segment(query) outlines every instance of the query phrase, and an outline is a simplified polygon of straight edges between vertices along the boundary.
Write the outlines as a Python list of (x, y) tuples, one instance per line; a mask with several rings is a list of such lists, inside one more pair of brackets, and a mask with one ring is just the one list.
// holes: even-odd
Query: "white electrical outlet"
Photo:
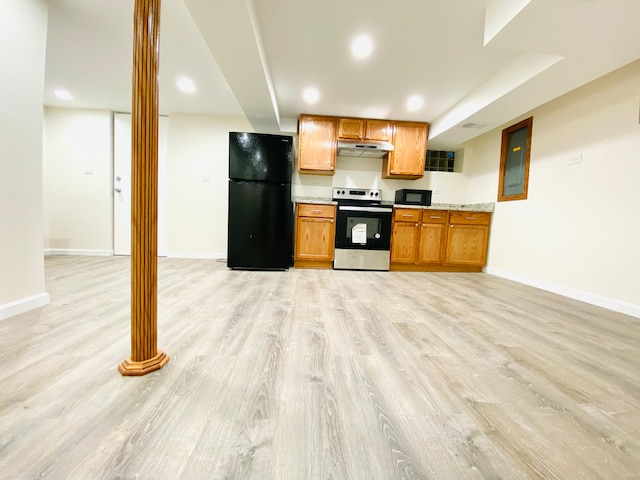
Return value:
[(578, 164), (582, 162), (582, 155), (580, 152), (579, 154), (575, 154), (570, 156), (568, 159), (568, 165), (573, 165)]
[(443, 191), (439, 189), (437, 189), (433, 191), (433, 194), (436, 195), (442, 195), (443, 193)]
[(85, 168), (84, 175), (93, 175), (94, 173), (92, 169), (88, 168), (86, 170)]
[(209, 183), (213, 180), (212, 179), (210, 176), (206, 176), (202, 178), (202, 182)]

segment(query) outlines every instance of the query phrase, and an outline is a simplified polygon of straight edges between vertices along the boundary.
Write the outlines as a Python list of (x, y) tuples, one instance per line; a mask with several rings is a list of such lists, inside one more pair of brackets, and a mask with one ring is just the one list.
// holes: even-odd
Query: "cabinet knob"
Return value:
[(334, 167), (332, 166), (331, 165), (330, 170), (334, 170)]
[(417, 222), (415, 225), (416, 227), (420, 225), (418, 224)]

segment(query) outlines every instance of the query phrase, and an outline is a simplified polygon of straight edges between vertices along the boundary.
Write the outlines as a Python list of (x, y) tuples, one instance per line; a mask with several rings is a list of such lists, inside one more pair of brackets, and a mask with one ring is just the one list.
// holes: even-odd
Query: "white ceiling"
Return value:
[[(258, 132), (295, 131), (299, 113), (425, 121), (431, 124), (429, 148), (452, 148), (640, 57), (640, 0), (356, 0), (162, 0), (160, 63), (160, 107), (163, 114), (188, 113), (231, 116), (246, 115)], [(49, 20), (45, 85), (45, 105), (131, 111), (133, 0), (49, 0)], [(372, 36), (375, 44), (372, 56), (364, 60), (353, 59), (348, 46), (353, 38), (362, 32)], [(174, 83), (181, 74), (192, 78), (198, 89), (191, 96), (178, 91)], [(320, 101), (310, 106), (302, 98), (303, 89), (312, 85), (320, 91)], [(425, 101), (423, 109), (410, 113), (404, 105), (410, 95), (421, 95)], [(53, 96), (54, 88), (66, 88), (75, 98), (65, 102)]]

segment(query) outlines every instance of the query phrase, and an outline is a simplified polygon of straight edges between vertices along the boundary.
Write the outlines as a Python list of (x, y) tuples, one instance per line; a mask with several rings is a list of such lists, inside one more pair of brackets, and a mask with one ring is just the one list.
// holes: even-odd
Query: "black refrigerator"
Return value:
[(229, 132), (228, 250), (227, 265), (231, 269), (285, 270), (293, 265), (293, 205), (291, 197), (292, 155), (293, 138), (289, 136), (238, 132)]

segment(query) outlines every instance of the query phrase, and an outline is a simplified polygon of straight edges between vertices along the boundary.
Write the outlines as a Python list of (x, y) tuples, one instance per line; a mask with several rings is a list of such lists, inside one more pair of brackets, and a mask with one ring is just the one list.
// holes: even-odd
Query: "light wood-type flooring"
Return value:
[(640, 479), (640, 319), (619, 314), (485, 274), (377, 272), (294, 270), (286, 272), (231, 271), (215, 260), (159, 259), (159, 346), (172, 358), (165, 368), (144, 377), (121, 377), (116, 366), (129, 355), (129, 257), (47, 257), (46, 280), (52, 303), (48, 306), (0, 322), (0, 479), (202, 479), (363, 480), (426, 479), (455, 480), (591, 479), (620, 480)]

